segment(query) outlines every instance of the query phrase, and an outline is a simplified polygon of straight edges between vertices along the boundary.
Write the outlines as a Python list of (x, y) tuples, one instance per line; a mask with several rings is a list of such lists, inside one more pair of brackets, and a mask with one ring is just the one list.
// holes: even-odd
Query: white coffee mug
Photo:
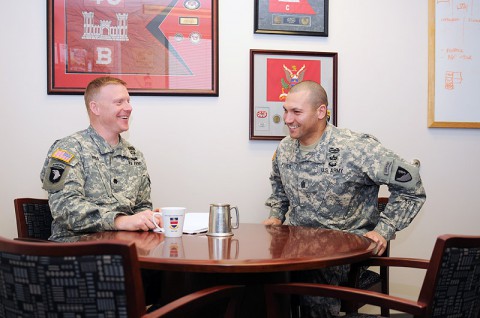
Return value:
[[(166, 237), (178, 237), (182, 236), (183, 232), (183, 228), (185, 216), (186, 208), (182, 207), (164, 207), (160, 209), (160, 212), (153, 213), (152, 220), (156, 227), (154, 231), (159, 232), (163, 232)], [(162, 216), (164, 228), (159, 227), (156, 221), (156, 216), (158, 215)]]

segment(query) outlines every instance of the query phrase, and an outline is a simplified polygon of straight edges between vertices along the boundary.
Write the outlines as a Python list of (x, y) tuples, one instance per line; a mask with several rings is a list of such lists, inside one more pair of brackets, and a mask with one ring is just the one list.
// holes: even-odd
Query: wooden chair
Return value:
[(8, 313), (7, 316), (38, 317), (64, 317), (68, 316), (119, 317), (195, 317), (202, 308), (212, 309), (217, 308), (220, 301), (227, 303), (221, 317), (234, 317), (243, 292), (244, 286), (218, 286), (195, 292), (165, 305), (147, 314), (136, 247), (134, 243), (106, 241), (96, 241), (69, 243), (30, 242), (18, 240), (10, 240), (0, 237), (0, 287), (0, 313)]
[[(437, 238), (430, 260), (424, 260), (408, 258), (384, 257), (374, 257), (368, 262), (372, 265), (404, 267), (426, 269), (426, 274), (417, 301), (410, 300), (356, 288), (321, 284), (301, 283), (271, 284), (265, 287), (268, 317), (277, 318), (286, 316), (284, 312), (277, 310), (286, 295), (312, 295), (337, 298), (350, 301), (356, 301), (407, 313), (417, 317), (449, 317), (478, 318), (480, 314), (480, 236), (443, 235)], [(355, 313), (344, 317), (374, 317), (374, 316)]]
[(51, 224), (53, 220), (47, 199), (23, 198), (16, 198), (14, 202), (16, 217), (18, 238), (25, 240), (47, 240), (51, 235)]
[[(379, 267), (379, 273), (370, 269), (362, 270), (362, 268), (369, 267), (362, 263), (357, 263), (352, 265), (349, 275), (349, 281), (344, 285), (351, 287), (367, 290), (375, 291), (389, 294), (389, 269), (386, 267)], [(361, 303), (361, 302), (343, 301), (341, 303), (341, 311), (349, 313), (359, 312), (357, 311), (366, 304)], [(302, 315), (300, 311), (300, 301), (297, 297), (293, 297), (291, 302), (292, 318), (300, 318)], [(389, 199), (388, 197), (378, 197), (378, 209), (380, 212), (384, 211)], [(390, 254), (390, 242), (387, 242), (387, 246), (385, 251), (380, 257), (388, 257)], [(388, 308), (381, 308), (382, 316), (389, 317), (389, 312)]]
[[(389, 267), (385, 266), (380, 266), (378, 272), (368, 269), (363, 271), (360, 269), (367, 267), (365, 263), (361, 262), (360, 263), (352, 264), (348, 286), (372, 291), (381, 292), (385, 294), (389, 294)], [(359, 309), (365, 305), (358, 302), (342, 302), (342, 311), (350, 313), (358, 312)], [(382, 213), (385, 209), (389, 199), (388, 197), (378, 197), (378, 210)], [(388, 240), (386, 250), (380, 257), (390, 257), (390, 242)], [(389, 309), (381, 307), (381, 315), (385, 317), (390, 317)]]

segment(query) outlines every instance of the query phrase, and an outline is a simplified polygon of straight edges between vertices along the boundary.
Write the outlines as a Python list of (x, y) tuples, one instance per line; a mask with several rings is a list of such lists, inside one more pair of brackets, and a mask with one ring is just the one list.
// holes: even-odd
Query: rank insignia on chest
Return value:
[(65, 150), (58, 148), (58, 149), (54, 151), (51, 157), (57, 159), (66, 163), (69, 163), (74, 157), (74, 155), (70, 153)]

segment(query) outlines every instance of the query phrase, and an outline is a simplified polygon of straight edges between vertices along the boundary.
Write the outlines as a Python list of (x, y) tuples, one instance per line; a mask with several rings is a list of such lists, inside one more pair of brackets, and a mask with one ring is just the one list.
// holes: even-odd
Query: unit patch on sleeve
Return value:
[(414, 165), (392, 158), (386, 158), (381, 164), (381, 170), (377, 174), (379, 181), (383, 183), (395, 185), (408, 189), (413, 189), (416, 185), (420, 178), (419, 174), (419, 170), (418, 166)]
[(51, 161), (48, 166), (44, 177), (43, 184), (43, 189), (50, 191), (57, 191), (63, 189), (65, 184), (66, 177), (71, 167), (65, 164)]
[(412, 175), (405, 169), (401, 167), (398, 167), (396, 172), (395, 175), (395, 181), (401, 182), (403, 183), (408, 182), (412, 180)]

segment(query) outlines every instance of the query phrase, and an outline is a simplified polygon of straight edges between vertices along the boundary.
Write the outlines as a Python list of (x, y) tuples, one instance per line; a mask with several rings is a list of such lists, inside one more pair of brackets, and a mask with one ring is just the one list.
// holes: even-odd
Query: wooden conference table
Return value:
[(365, 237), (341, 231), (283, 225), (279, 226), (266, 226), (262, 224), (251, 224), (241, 223), (238, 229), (233, 230), (234, 235), (227, 237), (210, 237), (205, 234), (185, 235), (179, 238), (165, 238), (163, 234), (152, 232), (137, 232), (115, 231), (88, 234), (80, 237), (80, 241), (107, 239), (132, 241), (136, 243), (141, 267), (145, 269), (162, 270), (164, 274), (162, 300), (169, 301), (190, 292), (213, 285), (226, 284), (242, 284), (251, 289), (247, 294), (249, 299), (245, 311), (245, 317), (264, 317), (263, 284), (288, 281), (290, 272), (294, 271), (316, 269), (324, 267), (353, 263), (368, 258), (375, 247), (375, 243)]

